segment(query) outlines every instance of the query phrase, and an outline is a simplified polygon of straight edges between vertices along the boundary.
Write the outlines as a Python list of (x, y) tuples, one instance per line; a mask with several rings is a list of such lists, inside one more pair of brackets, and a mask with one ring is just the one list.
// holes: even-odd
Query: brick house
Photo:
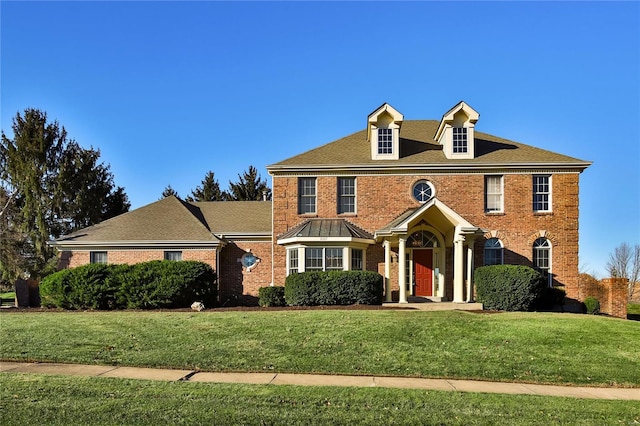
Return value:
[[(563, 286), (569, 298), (578, 298), (578, 175), (592, 163), (475, 131), (480, 114), (461, 101), (438, 120), (405, 120), (401, 113), (386, 103), (368, 115), (366, 129), (267, 167), (273, 181), (272, 202), (236, 202), (188, 203), (172, 198), (160, 201), (60, 239), (53, 243), (62, 251), (61, 260), (67, 267), (95, 261), (96, 253), (106, 252), (108, 262), (133, 262), (151, 258), (171, 258), (171, 251), (181, 251), (181, 258), (199, 258), (212, 264), (219, 272), (222, 298), (256, 297), (258, 286), (283, 284), (287, 274), (312, 270), (376, 270), (386, 278), (385, 299), (406, 302), (410, 295), (464, 303), (473, 299), (473, 271), (477, 266), (502, 263), (532, 265), (542, 272), (549, 285)], [(242, 263), (248, 259), (261, 261), (254, 264)]]

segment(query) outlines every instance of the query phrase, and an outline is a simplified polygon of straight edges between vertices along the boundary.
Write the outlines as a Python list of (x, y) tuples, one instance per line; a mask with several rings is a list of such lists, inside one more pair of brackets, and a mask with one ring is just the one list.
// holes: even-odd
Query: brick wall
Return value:
[[(372, 233), (386, 225), (407, 209), (419, 207), (419, 203), (414, 200), (411, 193), (412, 186), (417, 180), (424, 179), (432, 183), (436, 192), (436, 197), (474, 225), (498, 233), (504, 245), (506, 263), (532, 265), (532, 244), (540, 235), (550, 239), (552, 244), (552, 268), (555, 284), (564, 286), (569, 297), (578, 297), (578, 173), (552, 175), (552, 199), (553, 211), (549, 213), (533, 213), (532, 208), (532, 174), (504, 174), (504, 214), (488, 214), (484, 212), (484, 174), (387, 175), (356, 176), (357, 194), (357, 215), (338, 215), (336, 210), (337, 200), (337, 176), (317, 176), (317, 215), (298, 215), (297, 193), (298, 189), (297, 176), (273, 176), (274, 242), (274, 283), (283, 284), (286, 274), (286, 249), (276, 244), (277, 237), (309, 217), (332, 218), (345, 218)], [(384, 259), (382, 247), (372, 245), (367, 252), (367, 269), (384, 272)], [(475, 245), (475, 267), (483, 265), (483, 254), (484, 240), (478, 240)], [(448, 286), (452, 276), (452, 265), (448, 264), (446, 281)], [(392, 288), (397, 288), (397, 269), (391, 276)], [(451, 256), (448, 251), (447, 262)]]
[[(163, 260), (165, 249), (127, 249), (125, 250), (94, 250), (97, 251), (106, 251), (109, 264), (132, 264), (155, 260)], [(58, 269), (72, 268), (90, 263), (90, 255), (91, 251), (85, 250), (78, 250), (74, 251), (61, 251), (58, 264)], [(211, 265), (214, 270), (217, 270), (216, 261), (216, 253), (215, 249), (172, 249), (169, 251), (182, 251), (182, 256), (183, 260), (197, 260)]]
[(627, 278), (607, 278), (599, 281), (594, 279), (585, 279), (580, 281), (579, 291), (580, 297), (579, 301), (583, 301), (588, 297), (595, 297), (600, 303), (600, 312), (616, 317), (623, 318), (627, 318), (628, 284)]
[[(258, 288), (271, 285), (271, 241), (266, 242), (239, 242), (228, 244), (220, 251), (220, 303), (228, 305), (257, 305)], [(254, 267), (249, 270), (241, 266), (240, 259), (249, 250), (261, 260)]]

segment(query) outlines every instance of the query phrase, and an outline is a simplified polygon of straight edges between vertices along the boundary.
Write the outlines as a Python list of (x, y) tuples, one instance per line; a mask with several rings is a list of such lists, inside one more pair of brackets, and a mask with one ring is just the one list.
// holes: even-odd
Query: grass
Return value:
[(627, 306), (627, 314), (636, 315), (640, 315), (640, 303), (628, 303)]
[(637, 401), (586, 400), (554, 397), (446, 392), (418, 390), (371, 388), (336, 388), (141, 381), (103, 378), (69, 377), (4, 373), (0, 375), (0, 409), (3, 425), (44, 424), (59, 425), (93, 424), (232, 424), (263, 425), (282, 424), (293, 425), (412, 424), (482, 425), (491, 424), (526, 425), (592, 425), (627, 425), (640, 423), (640, 408)]
[(15, 293), (16, 292), (13, 291), (9, 292), (0, 292), (0, 305), (13, 305), (15, 300)]
[(441, 312), (310, 310), (305, 311), (219, 312), (60, 312), (4, 313), (0, 315), (0, 332), (3, 337), (0, 358), (7, 360), (43, 361), (194, 369), (206, 371), (260, 371), (460, 378), (537, 383), (610, 385), (638, 387), (640, 383), (640, 323), (597, 316), (537, 313), (479, 314), (453, 311)]

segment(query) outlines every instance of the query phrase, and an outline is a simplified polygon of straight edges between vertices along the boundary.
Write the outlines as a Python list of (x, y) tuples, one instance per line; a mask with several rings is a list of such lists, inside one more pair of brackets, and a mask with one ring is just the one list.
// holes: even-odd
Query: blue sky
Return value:
[(11, 119), (29, 106), (47, 111), (50, 120), (58, 120), (82, 146), (100, 148), (103, 160), (110, 165), (117, 185), (123, 186), (134, 208), (156, 201), (167, 184), (186, 197), (212, 169), (223, 188), (252, 164), (268, 179), (265, 166), (364, 128), (367, 114), (386, 101), (410, 119), (436, 119), (462, 99), (481, 114), (477, 130), (595, 162), (581, 175), (580, 212), (580, 263), (583, 269), (602, 277), (607, 256), (620, 242), (640, 243), (640, 2), (403, 2), (12, 2), (0, 2), (1, 25), (1, 125), (4, 132), (11, 137)]

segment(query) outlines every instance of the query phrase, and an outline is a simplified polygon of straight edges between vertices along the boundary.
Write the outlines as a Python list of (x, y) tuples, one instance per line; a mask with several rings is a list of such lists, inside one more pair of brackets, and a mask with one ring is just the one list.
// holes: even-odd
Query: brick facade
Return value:
[[(155, 260), (163, 260), (165, 249), (98, 249), (94, 251), (106, 251), (109, 264), (133, 264)], [(61, 251), (59, 259), (58, 269), (71, 268), (90, 263), (90, 250), (75, 250), (73, 251)], [(205, 250), (199, 249), (185, 249), (173, 248), (169, 251), (182, 251), (182, 260), (197, 260), (208, 264), (215, 270), (217, 270), (216, 259), (216, 249), (210, 249)]]
[[(371, 233), (383, 227), (408, 209), (421, 206), (411, 195), (412, 185), (419, 180), (427, 180), (433, 184), (436, 197), (471, 223), (498, 236), (504, 245), (504, 262), (508, 264), (519, 264), (532, 265), (532, 246), (537, 237), (543, 236), (549, 239), (552, 245), (552, 272), (555, 285), (564, 286), (568, 297), (577, 297), (578, 263), (578, 173), (552, 173), (552, 211), (548, 213), (534, 213), (532, 207), (532, 173), (504, 173), (489, 171), (485, 173), (454, 174), (360, 175), (356, 174), (342, 175), (356, 177), (357, 195), (357, 214), (337, 215), (337, 176), (317, 175), (317, 213), (311, 217), (332, 218), (345, 218)], [(286, 276), (286, 248), (276, 244), (278, 236), (311, 216), (298, 214), (298, 176), (273, 176), (273, 208), (275, 213), (273, 220), (274, 255), (274, 284), (283, 284)], [(504, 214), (484, 213), (485, 174), (502, 174), (504, 185)], [(367, 252), (367, 269), (384, 273), (384, 253), (382, 247), (378, 244), (370, 246)], [(452, 290), (448, 284), (453, 280), (452, 250), (448, 249), (446, 256), (446, 298), (451, 300)], [(476, 239), (474, 247), (474, 262), (476, 267), (483, 265), (484, 238)], [(397, 289), (397, 263), (391, 263), (392, 288)]]
[[(220, 303), (232, 305), (257, 305), (258, 288), (270, 285), (272, 264), (271, 259), (271, 242), (237, 242), (228, 244), (222, 249), (220, 257)], [(249, 250), (261, 260), (249, 270), (241, 266), (240, 259)]]

